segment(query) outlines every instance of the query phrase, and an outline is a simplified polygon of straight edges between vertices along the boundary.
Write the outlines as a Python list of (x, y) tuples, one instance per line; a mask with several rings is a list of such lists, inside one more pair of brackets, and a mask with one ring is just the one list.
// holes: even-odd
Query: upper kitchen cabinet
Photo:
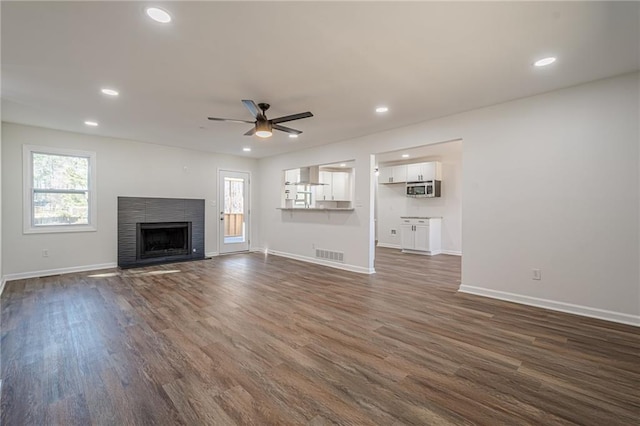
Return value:
[(407, 170), (407, 174), (406, 181), (411, 182), (417, 182), (435, 180), (441, 180), (441, 162), (424, 162), (422, 163), (418, 163), (410, 164), (406, 166)]
[(316, 201), (351, 201), (351, 173), (344, 171), (333, 171), (320, 169), (320, 181), (323, 185), (316, 188)]
[(385, 166), (379, 168), (378, 182), (382, 184), (400, 183), (404, 183), (408, 180), (407, 177), (407, 165), (399, 165), (395, 166)]
[(300, 181), (300, 169), (298, 168), (296, 169), (285, 170), (285, 184), (290, 185), (296, 183)]

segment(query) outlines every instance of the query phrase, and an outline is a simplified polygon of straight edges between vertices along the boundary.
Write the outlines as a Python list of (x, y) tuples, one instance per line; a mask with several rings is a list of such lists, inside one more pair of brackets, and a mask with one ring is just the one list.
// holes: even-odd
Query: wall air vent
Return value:
[(339, 262), (344, 263), (344, 253), (342, 252), (333, 251), (322, 249), (316, 249), (316, 253), (315, 257), (317, 258), (326, 260), (334, 262)]

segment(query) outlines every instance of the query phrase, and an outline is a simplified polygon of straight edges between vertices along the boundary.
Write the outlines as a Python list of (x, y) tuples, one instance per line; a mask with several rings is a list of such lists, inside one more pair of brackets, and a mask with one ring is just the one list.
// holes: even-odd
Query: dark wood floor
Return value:
[(457, 293), (460, 276), (460, 259), (452, 256), (416, 257), (388, 249), (378, 249), (375, 275), (367, 276), (261, 254), (247, 254), (219, 257), (209, 260), (122, 271), (112, 270), (9, 282), (2, 296), (2, 372), (1, 419), (3, 425), (167, 424), (208, 425), (245, 424), (351, 425), (452, 424), (575, 424), (596, 425), (637, 424), (640, 413), (640, 331), (636, 328)]

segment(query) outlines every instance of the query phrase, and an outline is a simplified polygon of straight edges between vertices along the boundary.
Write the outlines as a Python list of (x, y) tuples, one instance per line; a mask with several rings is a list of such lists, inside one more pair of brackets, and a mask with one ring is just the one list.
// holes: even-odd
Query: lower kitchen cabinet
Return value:
[(441, 245), (441, 218), (413, 218), (403, 217), (400, 227), (401, 233), (401, 247), (403, 252), (428, 255), (440, 254), (442, 252)]

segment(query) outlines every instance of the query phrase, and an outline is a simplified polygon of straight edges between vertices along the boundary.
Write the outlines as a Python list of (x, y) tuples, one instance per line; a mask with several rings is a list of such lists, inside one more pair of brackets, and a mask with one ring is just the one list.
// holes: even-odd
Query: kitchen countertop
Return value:
[(433, 217), (419, 216), (401, 216), (401, 219), (442, 219), (442, 217), (440, 216)]

